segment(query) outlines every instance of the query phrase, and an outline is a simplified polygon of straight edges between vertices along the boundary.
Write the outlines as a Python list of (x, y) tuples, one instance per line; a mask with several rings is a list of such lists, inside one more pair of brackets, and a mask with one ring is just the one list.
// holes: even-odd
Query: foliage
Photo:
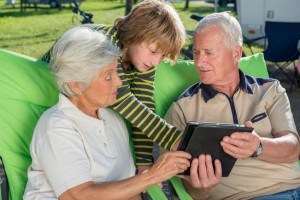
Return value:
[[(38, 9), (31, 8), (27, 8), (25, 12), (21, 13), (19, 0), (13, 8), (11, 5), (5, 5), (6, 1), (4, 0), (0, 0), (0, 48), (31, 56), (39, 59), (53, 44), (62, 33), (73, 26), (80, 24), (79, 19), (75, 19), (75, 23), (72, 22), (73, 15), (72, 10), (73, 9), (72, 5), (64, 4), (62, 9), (51, 8), (47, 5), (38, 5)], [(106, 24), (112, 24), (117, 17), (124, 15), (126, 1), (109, 1), (89, 0), (81, 3), (80, 5), (81, 9), (89, 13), (94, 13), (94, 18), (93, 19), (95, 23)], [(184, 9), (184, 1), (182, 1), (172, 3), (178, 12), (186, 28), (186, 29), (193, 30), (196, 24), (195, 20), (190, 19), (190, 15), (193, 13), (204, 15), (214, 12), (214, 9), (212, 5), (207, 5), (200, 1), (191, 1), (188, 9)], [(232, 10), (232, 8), (220, 8), (220, 11), (228, 10)]]

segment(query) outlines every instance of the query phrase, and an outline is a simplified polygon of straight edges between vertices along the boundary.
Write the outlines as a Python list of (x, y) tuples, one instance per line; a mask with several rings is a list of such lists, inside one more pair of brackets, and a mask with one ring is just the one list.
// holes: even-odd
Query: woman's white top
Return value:
[(112, 110), (108, 108), (102, 108), (98, 110), (98, 119), (90, 117), (82, 112), (67, 98), (60, 93), (58, 103), (44, 113), (38, 122), (34, 132), (30, 147), (30, 151), (32, 159), (32, 163), (28, 170), (28, 181), (23, 199), (55, 199), (64, 192), (69, 189), (80, 184), (90, 181), (97, 183), (101, 183), (112, 182), (128, 178), (135, 175), (135, 168), (129, 144), (129, 139), (126, 125), (120, 116)]

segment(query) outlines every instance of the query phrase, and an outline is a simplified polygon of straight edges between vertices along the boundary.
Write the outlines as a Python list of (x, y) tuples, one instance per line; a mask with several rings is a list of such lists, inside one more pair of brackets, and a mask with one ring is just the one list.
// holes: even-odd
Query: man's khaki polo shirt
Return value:
[[(199, 83), (195, 84), (185, 91), (171, 107), (165, 117), (166, 121), (184, 131), (187, 122), (194, 121), (228, 123), (244, 124), (247, 121), (253, 121), (253, 126), (255, 130), (260, 136), (272, 138), (277, 133), (284, 130), (292, 131), (299, 138), (296, 129), (288, 98), (284, 89), (277, 80), (256, 78), (245, 75), (240, 70), (240, 83), (239, 87), (232, 98), (211, 88), (211, 86)], [(290, 164), (273, 164), (253, 158), (246, 159), (238, 159), (229, 177), (223, 177), (210, 199), (248, 199), (257, 196), (272, 194), (285, 190), (292, 189), (300, 187), (300, 169), (297, 162)], [(197, 190), (192, 190), (191, 193), (197, 193)]]

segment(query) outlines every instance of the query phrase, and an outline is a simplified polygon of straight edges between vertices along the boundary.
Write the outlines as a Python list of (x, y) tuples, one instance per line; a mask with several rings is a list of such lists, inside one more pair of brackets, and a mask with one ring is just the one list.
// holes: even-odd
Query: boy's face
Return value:
[(164, 53), (159, 49), (157, 43), (151, 43), (149, 44), (144, 42), (140, 44), (134, 44), (128, 47), (127, 54), (129, 58), (131, 63), (135, 66), (137, 70), (142, 72), (145, 71), (149, 70), (150, 68), (158, 66), (163, 60), (165, 57)]

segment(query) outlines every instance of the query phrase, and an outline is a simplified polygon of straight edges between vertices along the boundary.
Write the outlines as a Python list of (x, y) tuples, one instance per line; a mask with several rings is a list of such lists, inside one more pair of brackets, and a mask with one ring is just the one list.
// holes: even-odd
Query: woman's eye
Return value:
[(105, 79), (107, 81), (109, 81), (113, 78), (110, 76), (106, 76)]

